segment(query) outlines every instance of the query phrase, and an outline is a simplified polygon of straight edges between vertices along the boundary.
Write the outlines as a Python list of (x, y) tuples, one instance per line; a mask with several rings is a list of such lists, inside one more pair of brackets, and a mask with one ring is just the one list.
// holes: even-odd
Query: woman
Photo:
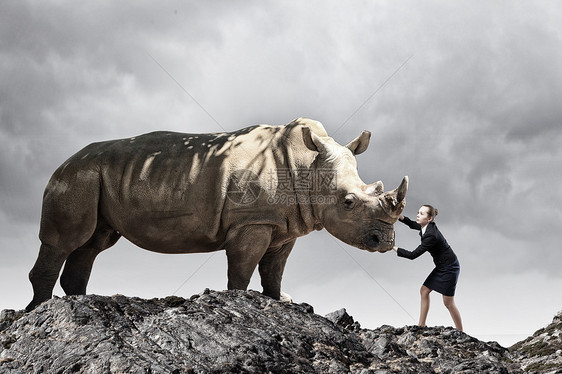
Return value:
[(444, 304), (449, 311), (456, 327), (459, 331), (463, 331), (461, 316), (455, 304), (454, 299), (455, 290), (460, 270), (460, 266), (457, 257), (435, 224), (434, 220), (439, 211), (430, 205), (423, 205), (418, 212), (416, 222), (412, 221), (407, 217), (400, 215), (399, 220), (411, 228), (420, 231), (421, 243), (414, 251), (410, 251), (394, 246), (392, 250), (396, 251), (399, 257), (404, 257), (412, 260), (418, 257), (427, 251), (431, 254), (436, 267), (427, 278), (421, 287), (420, 291), (421, 299), (420, 316), (418, 325), (422, 326), (426, 326), (426, 320), (430, 304), (430, 292), (435, 291), (442, 294)]

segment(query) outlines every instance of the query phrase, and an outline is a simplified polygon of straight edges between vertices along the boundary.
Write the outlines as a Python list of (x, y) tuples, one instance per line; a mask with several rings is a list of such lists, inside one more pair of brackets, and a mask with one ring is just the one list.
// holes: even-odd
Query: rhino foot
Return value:
[(280, 293), (280, 299), (278, 299), (282, 302), (291, 303), (293, 303), (293, 301), (292, 297), (288, 294), (282, 291)]

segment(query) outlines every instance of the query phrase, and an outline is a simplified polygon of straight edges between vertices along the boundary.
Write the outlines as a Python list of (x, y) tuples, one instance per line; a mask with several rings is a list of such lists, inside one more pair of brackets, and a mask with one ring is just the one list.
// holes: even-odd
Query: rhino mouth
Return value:
[[(394, 242), (394, 233), (393, 226), (389, 225), (390, 227), (377, 228), (373, 230), (365, 237), (364, 242), (365, 246), (369, 252), (374, 252), (378, 251), (381, 252), (385, 252), (393, 248)], [(383, 225), (385, 226), (389, 224)]]
[(365, 243), (369, 251), (374, 252), (376, 251), (380, 244), (380, 241), (378, 235), (374, 234), (370, 234), (367, 238), (366, 243)]

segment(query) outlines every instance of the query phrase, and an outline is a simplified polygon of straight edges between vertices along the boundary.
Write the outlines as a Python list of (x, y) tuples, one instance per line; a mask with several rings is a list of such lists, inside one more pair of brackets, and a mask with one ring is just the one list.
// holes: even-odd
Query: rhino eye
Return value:
[(347, 194), (349, 195), (346, 195), (343, 204), (344, 202), (344, 208), (347, 210), (351, 210), (355, 207), (357, 198), (356, 197), (356, 196), (352, 194)]

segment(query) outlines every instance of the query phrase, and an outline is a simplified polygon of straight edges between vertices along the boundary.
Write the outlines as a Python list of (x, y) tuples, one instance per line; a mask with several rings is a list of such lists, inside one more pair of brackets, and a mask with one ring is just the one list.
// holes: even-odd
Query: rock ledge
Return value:
[(205, 291), (188, 299), (173, 297), (147, 300), (116, 295), (111, 297), (92, 295), (55, 298), (44, 303), (31, 312), (4, 310), (0, 316), (0, 373), (243, 373), (414, 373), (521, 373), (520, 367), (508, 350), (495, 343), (485, 343), (452, 328), (421, 328), (413, 325), (400, 328), (384, 326), (374, 330), (363, 329), (343, 309), (323, 317), (315, 314), (311, 305), (281, 303), (254, 291)]

